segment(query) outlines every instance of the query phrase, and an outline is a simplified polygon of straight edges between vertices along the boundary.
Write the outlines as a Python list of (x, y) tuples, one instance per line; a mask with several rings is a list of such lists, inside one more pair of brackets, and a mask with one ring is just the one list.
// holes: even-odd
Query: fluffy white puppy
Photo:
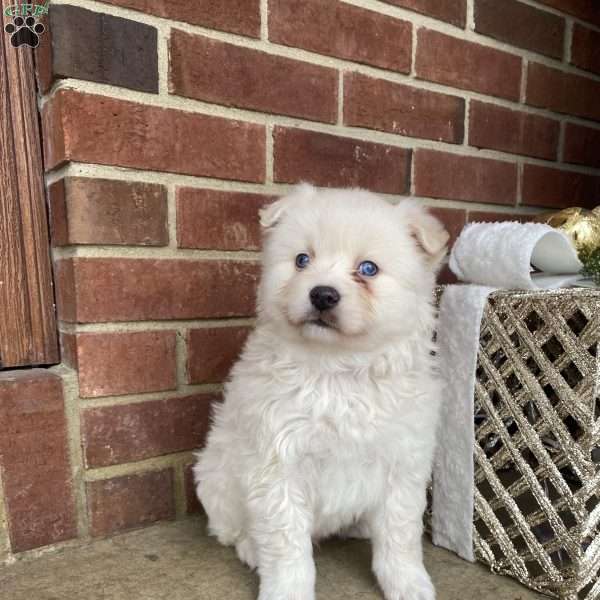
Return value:
[(263, 272), (258, 294), (258, 322), (227, 384), (224, 403), (216, 407), (213, 426), (194, 469), (197, 493), (209, 517), (209, 529), (221, 543), (235, 545), (239, 558), (260, 573), (260, 600), (314, 600), (315, 579), (311, 542), (337, 533), (371, 538), (373, 551), (373, 570), (387, 600), (432, 600), (436, 594), (422, 563), (422, 518), (434, 451), (439, 399), (431, 342), (434, 323), (433, 293), (435, 274), (446, 251), (448, 235), (439, 222), (411, 199), (394, 206), (370, 192), (355, 190), (318, 190), (305, 184), (260, 212), (264, 234)]

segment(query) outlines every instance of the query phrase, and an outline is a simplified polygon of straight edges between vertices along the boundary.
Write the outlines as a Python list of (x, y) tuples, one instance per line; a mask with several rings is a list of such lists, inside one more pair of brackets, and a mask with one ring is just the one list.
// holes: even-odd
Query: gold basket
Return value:
[(600, 364), (598, 353), (600, 338), (600, 290), (567, 289), (557, 291), (495, 292), (488, 299), (481, 326), (475, 388), (475, 449), (474, 545), (476, 557), (496, 572), (512, 576), (527, 586), (554, 597), (571, 600), (591, 600), (600, 598)]

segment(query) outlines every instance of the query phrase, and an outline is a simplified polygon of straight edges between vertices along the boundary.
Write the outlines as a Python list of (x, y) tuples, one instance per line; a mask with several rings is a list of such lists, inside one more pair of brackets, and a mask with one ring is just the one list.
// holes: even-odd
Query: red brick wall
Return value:
[(53, 0), (49, 17), (51, 35), (43, 38), (37, 57), (63, 361), (59, 370), (64, 380), (76, 517), (80, 535), (97, 536), (160, 519), (177, 517), (198, 506), (190, 496), (191, 451), (201, 443), (211, 402), (217, 401), (222, 382), (252, 323), (260, 237), (256, 220), (258, 207), (302, 179), (323, 186), (360, 186), (388, 195), (392, 202), (410, 194), (424, 198), (456, 237), (465, 221), (522, 217), (542, 208), (597, 204), (600, 197), (600, 5), (564, 0), (196, 0), (142, 0), (78, 1), (76, 6)]

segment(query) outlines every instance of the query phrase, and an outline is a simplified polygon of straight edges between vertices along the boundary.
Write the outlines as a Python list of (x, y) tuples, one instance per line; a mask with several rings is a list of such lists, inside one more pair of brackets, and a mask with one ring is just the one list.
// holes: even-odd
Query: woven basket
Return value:
[(497, 572), (512, 576), (529, 587), (555, 597), (571, 600), (600, 598), (600, 404), (599, 391), (600, 291), (580, 290), (560, 290), (537, 292), (497, 292), (491, 295), (484, 311), (480, 337), (475, 393), (475, 489), (474, 540), (476, 557)]

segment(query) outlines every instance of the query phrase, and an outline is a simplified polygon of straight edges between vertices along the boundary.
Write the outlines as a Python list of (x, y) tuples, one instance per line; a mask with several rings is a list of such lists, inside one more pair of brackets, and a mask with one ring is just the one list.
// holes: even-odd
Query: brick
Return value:
[(201, 446), (209, 425), (209, 416), (212, 402), (216, 401), (216, 396), (207, 394), (199, 394), (190, 396), (89, 409), (82, 411), (82, 441), (86, 467), (93, 468), (137, 461), (158, 456), (195, 449)]
[(466, 21), (466, 0), (445, 0), (443, 3), (438, 0), (383, 0), (384, 2), (407, 9), (448, 22), (464, 29)]
[(251, 261), (170, 259), (88, 258), (61, 259), (56, 265), (57, 278), (57, 303), (59, 318), (66, 321), (83, 323), (96, 322), (233, 317), (254, 315), (255, 292), (259, 269), (258, 264)]
[(213, 29), (230, 32), (257, 38), (260, 36), (260, 0), (195, 0), (191, 2), (187, 0), (103, 0), (107, 3), (133, 9), (168, 19), (172, 21), (180, 21)]
[(541, 3), (577, 17), (600, 27), (600, 7), (598, 4), (597, 0), (537, 0)]
[(571, 49), (571, 64), (585, 70), (600, 74), (600, 32), (589, 29), (575, 22), (573, 29), (573, 37)]
[(530, 6), (516, 0), (504, 0), (500, 3), (496, 0), (476, 0), (474, 8), (475, 26), (476, 31), (514, 46), (556, 58), (561, 58), (563, 53), (565, 26), (565, 20), (557, 15)]
[(0, 372), (0, 421), (2, 428), (0, 439), (0, 468), (11, 552), (20, 552), (70, 539), (78, 536), (67, 443), (67, 430), (62, 385), (59, 377), (42, 369)]
[(581, 117), (600, 121), (600, 103), (598, 99), (600, 95), (600, 82), (581, 76), (565, 72), (536, 63), (529, 63), (528, 68), (526, 99), (527, 104), (561, 113), (565, 113)]
[(191, 464), (184, 467), (184, 483), (186, 503), (186, 510), (187, 514), (195, 514), (202, 513), (203, 509), (201, 503), (200, 503), (196, 493), (193, 472), (193, 465)]
[(236, 250), (257, 251), (261, 246), (261, 233), (258, 215), (259, 209), (267, 204), (274, 197), (261, 194), (222, 191), (190, 188), (177, 188), (177, 224), (178, 246), (184, 248), (210, 249), (231, 251)]
[(279, 127), (274, 129), (274, 178), (275, 182), (294, 183), (304, 181), (327, 187), (359, 187), (382, 193), (405, 194), (409, 192), (411, 151), (391, 146), (309, 131)]
[(168, 244), (167, 218), (167, 192), (164, 186), (156, 184), (81, 177), (67, 177), (54, 183), (49, 187), (48, 198), (50, 213), (51, 242), (56, 246), (76, 244), (133, 245), (164, 246)]
[(45, 51), (49, 52), (46, 81), (45, 88), (56, 78), (75, 78), (119, 86), (146, 92), (158, 93), (158, 83), (157, 29), (139, 22), (88, 10), (73, 5), (56, 5), (48, 16), (52, 33), (51, 44), (44, 44)]
[(481, 148), (486, 148), (551, 160), (556, 160), (557, 156), (560, 128), (559, 121), (498, 106), (475, 100), (470, 102), (469, 121), (469, 144)]
[(517, 101), (520, 95), (521, 65), (521, 58), (517, 56), (475, 43), (448, 36), (432, 30), (422, 29), (418, 33), (418, 42), (416, 60), (416, 73), (418, 78), (432, 81), (450, 86)]
[(149, 392), (175, 389), (177, 385), (176, 376), (176, 340), (174, 331), (150, 331), (144, 332), (110, 333), (81, 333), (76, 335), (76, 346), (80, 396), (86, 398), (125, 394)]
[(451, 249), (466, 223), (466, 211), (462, 209), (456, 209), (440, 207), (429, 207), (428, 211), (442, 222), (450, 235), (450, 238), (448, 242), (448, 248)]
[(412, 27), (410, 23), (382, 14), (333, 0), (326, 2), (319, 0), (270, 0), (269, 5), (269, 39), (274, 42), (352, 61), (401, 72), (408, 73), (411, 67)]
[(123, 476), (110, 479), (88, 482), (86, 486), (91, 536), (100, 537), (163, 520), (171, 520), (175, 519), (174, 484), (172, 469), (163, 470)]
[(187, 363), (188, 383), (217, 383), (225, 380), (232, 366), (239, 356), (251, 329), (247, 327), (217, 327), (215, 328), (204, 328), (188, 330), (187, 338), (188, 358)]
[(597, 205), (600, 194), (600, 176), (594, 176), (576, 172), (562, 171), (557, 169), (529, 164), (524, 165), (522, 189), (522, 204), (556, 208), (562, 208), (572, 206), (579, 206), (592, 209)]
[(458, 279), (450, 269), (448, 264), (444, 264), (440, 270), (437, 277), (437, 284), (443, 285), (454, 284), (458, 282)]
[(600, 168), (600, 129), (595, 129), (567, 122), (565, 132), (565, 139), (563, 160), (564, 162), (580, 164), (596, 168)]
[(104, 96), (80, 93), (73, 90), (59, 90), (43, 107), (44, 156), (47, 170), (52, 169), (68, 161), (112, 165), (201, 176), (257, 182), (265, 181), (265, 130), (263, 126), (212, 116), (146, 105)]
[(456, 155), (432, 150), (420, 149), (416, 151), (414, 172), (415, 182), (415, 195), (422, 196), (499, 204), (515, 204), (517, 187), (517, 164), (475, 157)]
[(295, 116), (317, 121), (332, 123), (337, 120), (337, 104), (338, 74), (336, 70), (270, 54), (260, 51), (174, 30), (170, 42), (170, 91), (175, 94), (208, 102), (277, 114)]
[(344, 125), (364, 127), (412, 137), (423, 138), (454, 143), (462, 143), (464, 134), (464, 122), (465, 102), (462, 98), (433, 92), (373, 78), (357, 73), (346, 73), (344, 80)]

